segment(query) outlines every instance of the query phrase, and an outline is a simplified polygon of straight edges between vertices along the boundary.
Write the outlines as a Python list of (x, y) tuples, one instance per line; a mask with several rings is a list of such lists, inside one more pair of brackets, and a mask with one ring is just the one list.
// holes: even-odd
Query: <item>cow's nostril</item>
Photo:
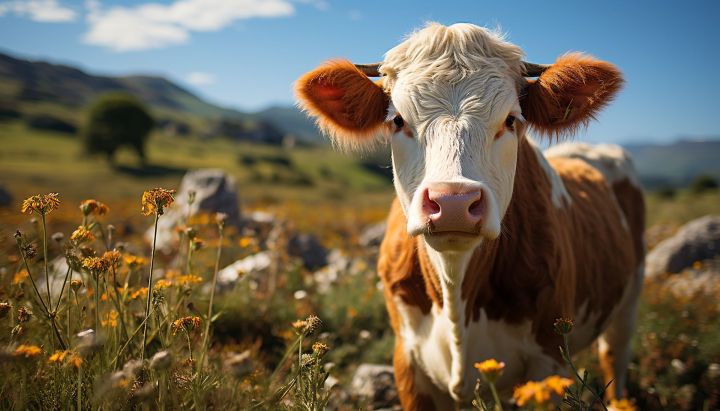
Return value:
[(469, 214), (472, 216), (482, 216), (483, 212), (483, 203), (482, 199), (478, 199), (472, 203), (471, 204), (468, 209)]
[(423, 205), (423, 210), (426, 214), (430, 215), (439, 213), (441, 210), (441, 206), (434, 200), (430, 199), (430, 195), (427, 189), (424, 194)]

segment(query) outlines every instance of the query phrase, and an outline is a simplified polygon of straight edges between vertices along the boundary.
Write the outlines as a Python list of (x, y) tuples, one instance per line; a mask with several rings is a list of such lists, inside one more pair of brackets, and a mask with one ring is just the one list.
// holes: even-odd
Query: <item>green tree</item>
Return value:
[(84, 142), (86, 150), (90, 153), (100, 153), (105, 154), (110, 162), (114, 162), (114, 154), (121, 146), (128, 146), (135, 150), (141, 161), (145, 163), (145, 144), (154, 125), (154, 120), (142, 103), (130, 95), (119, 93), (113, 93), (101, 96), (90, 107), (86, 124), (83, 131)]
[(700, 175), (696, 176), (690, 186), (691, 191), (695, 193), (702, 193), (718, 189), (718, 183), (716, 179), (712, 176), (708, 175)]

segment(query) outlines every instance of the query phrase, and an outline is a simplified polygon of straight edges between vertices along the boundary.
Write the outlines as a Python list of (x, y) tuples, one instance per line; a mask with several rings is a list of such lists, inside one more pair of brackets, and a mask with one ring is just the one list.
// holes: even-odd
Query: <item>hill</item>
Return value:
[(696, 177), (700, 175), (709, 175), (720, 180), (720, 139), (710, 139), (701, 141), (684, 139), (668, 144), (642, 143), (625, 144), (623, 145), (633, 156), (635, 164), (645, 188), (652, 189), (663, 187), (679, 187), (686, 186)]
[(161, 123), (176, 122), (192, 126), (193, 130), (201, 134), (224, 128), (216, 126), (218, 122), (226, 121), (247, 123), (250, 130), (258, 129), (257, 123), (265, 123), (264, 129), (272, 128), (307, 141), (318, 141), (318, 133), (313, 123), (294, 107), (273, 107), (257, 113), (249, 113), (223, 107), (207, 101), (188, 90), (164, 78), (155, 76), (132, 76), (114, 77), (90, 74), (78, 68), (41, 61), (31, 61), (0, 53), (0, 115), (11, 116), (24, 116), (51, 115), (76, 126), (83, 109), (101, 94), (109, 92), (124, 92), (134, 95), (150, 107)]

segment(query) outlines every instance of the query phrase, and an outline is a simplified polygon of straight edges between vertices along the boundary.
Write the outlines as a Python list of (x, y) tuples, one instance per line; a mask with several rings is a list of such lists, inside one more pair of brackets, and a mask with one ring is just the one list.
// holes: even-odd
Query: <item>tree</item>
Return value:
[(702, 193), (715, 190), (719, 187), (718, 183), (714, 177), (710, 175), (697, 175), (689, 187), (693, 193)]
[(145, 143), (154, 125), (154, 120), (142, 103), (130, 95), (119, 93), (114, 93), (101, 96), (90, 107), (86, 124), (83, 133), (85, 148), (90, 153), (104, 153), (111, 163), (114, 159), (114, 155), (119, 147), (128, 146), (134, 149), (142, 162), (145, 163)]

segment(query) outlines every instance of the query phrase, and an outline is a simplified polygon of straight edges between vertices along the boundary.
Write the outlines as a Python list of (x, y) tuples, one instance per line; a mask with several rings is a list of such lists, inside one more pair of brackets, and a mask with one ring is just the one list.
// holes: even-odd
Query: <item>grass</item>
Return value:
[[(0, 210), (0, 301), (13, 305), (0, 320), (0, 408), (199, 408), (320, 409), (328, 397), (323, 385), (326, 361), (335, 365), (331, 373), (346, 387), (356, 366), (364, 362), (391, 363), (393, 340), (371, 257), (357, 245), (361, 227), (383, 219), (394, 191), (388, 182), (362, 168), (355, 159), (323, 148), (303, 148), (287, 152), (279, 148), (234, 143), (226, 140), (172, 139), (156, 134), (148, 147), (151, 168), (139, 171), (130, 152), (119, 155), (117, 167), (108, 166), (103, 159), (85, 157), (76, 138), (28, 130), (18, 123), (0, 123), (0, 181), (19, 200), (31, 194), (60, 191), (62, 206), (48, 215), (48, 234), (64, 231), (66, 240), (48, 243), (49, 260), (69, 254), (71, 263), (124, 243), (119, 264), (97, 275), (76, 265), (71, 278), (84, 281), (78, 288), (69, 287), (51, 299), (62, 340), (70, 346), (63, 360), (50, 361), (61, 347), (38, 299), (30, 280), (34, 278), (42, 289), (44, 265), (41, 221), (19, 213), (19, 204)], [(184, 251), (159, 258), (150, 299), (146, 299), (151, 249), (139, 237), (153, 222), (140, 214), (140, 193), (153, 187), (177, 188), (184, 169), (218, 166), (237, 178), (244, 209), (270, 210), (288, 222), (283, 237), (302, 230), (317, 233), (324, 243), (357, 258), (327, 292), (321, 292), (311, 274), (289, 255), (277, 255), (277, 284), (270, 291), (266, 277), (247, 274), (232, 291), (216, 296), (212, 311), (204, 287), (211, 283), (217, 260), (220, 267), (266, 247), (264, 238), (244, 238), (244, 234), (228, 229), (221, 242), (213, 219), (203, 218), (190, 222), (206, 245), (192, 254), (192, 264), (186, 264)], [(720, 308), (716, 301), (718, 290), (680, 298), (665, 286), (649, 284), (644, 291), (628, 391), (640, 409), (720, 409), (720, 365)], [(720, 213), (720, 192), (694, 194), (681, 190), (673, 197), (647, 194), (649, 226), (676, 226), (702, 215)], [(111, 213), (83, 221), (77, 204), (90, 196), (110, 204)], [(11, 235), (18, 229), (40, 252), (29, 261), (29, 274), (23, 274), (22, 258)], [(316, 332), (306, 335), (290, 324), (316, 314), (324, 323)], [(84, 224), (98, 239), (80, 246), (68, 240), (78, 224)], [(594, 353), (585, 352), (575, 358), (579, 368), (598, 376)], [(138, 363), (143, 347), (141, 334), (144, 324), (148, 324), (146, 361)], [(105, 244), (108, 223), (118, 227), (111, 246)], [(100, 339), (76, 335), (87, 328), (99, 329)], [(350, 410), (361, 405), (351, 398), (339, 404)], [(129, 264), (131, 254), (145, 257), (145, 264)], [(199, 276), (199, 282), (178, 280), (190, 274)], [(152, 302), (148, 321), (143, 323), (147, 302)], [(33, 313), (26, 322), (20, 310), (24, 307)], [(329, 346), (329, 352), (319, 348), (312, 348), (317, 341)], [(161, 279), (172, 282), (169, 287), (156, 286)], [(151, 358), (167, 351), (169, 360)], [(40, 353), (28, 351), (31, 346), (39, 346)]]

